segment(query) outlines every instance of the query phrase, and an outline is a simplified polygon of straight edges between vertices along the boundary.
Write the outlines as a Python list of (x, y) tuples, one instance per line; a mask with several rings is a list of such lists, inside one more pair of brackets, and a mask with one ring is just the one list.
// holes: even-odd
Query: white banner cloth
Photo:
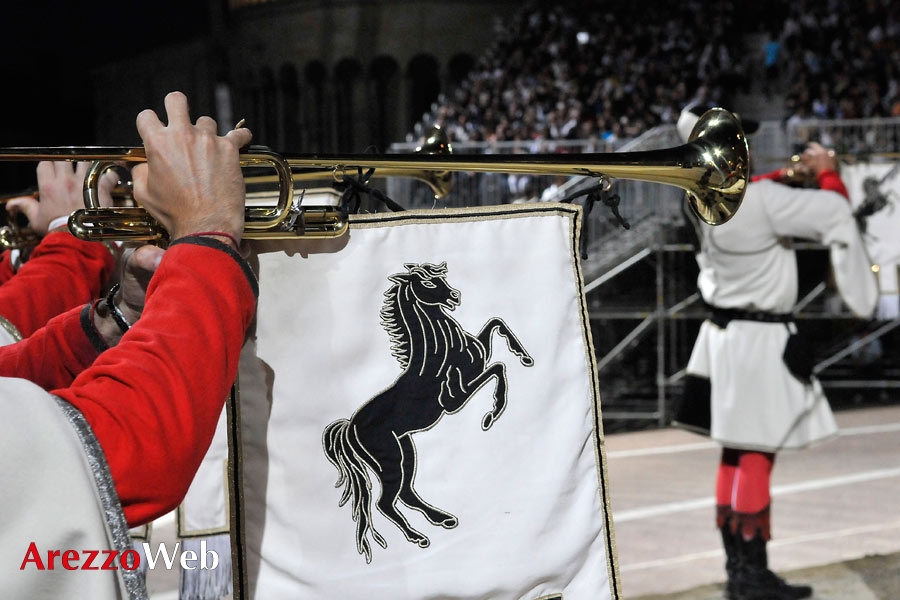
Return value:
[(871, 214), (865, 220), (864, 242), (872, 262), (879, 267), (878, 275), (881, 294), (876, 318), (890, 320), (900, 317), (900, 286), (897, 281), (900, 268), (900, 238), (897, 234), (900, 229), (900, 211), (897, 206), (900, 201), (900, 175), (896, 162), (884, 163), (863, 163), (841, 166), (841, 176), (848, 190), (855, 212), (865, 205), (864, 211)]
[(416, 211), (352, 217), (350, 233), (341, 240), (254, 243), (261, 288), (255, 335), (246, 345), (239, 376), (243, 439), (245, 526), (251, 599), (529, 599), (594, 600), (619, 597), (616, 557), (609, 506), (596, 371), (577, 252), (581, 208), (548, 203), (476, 209)]

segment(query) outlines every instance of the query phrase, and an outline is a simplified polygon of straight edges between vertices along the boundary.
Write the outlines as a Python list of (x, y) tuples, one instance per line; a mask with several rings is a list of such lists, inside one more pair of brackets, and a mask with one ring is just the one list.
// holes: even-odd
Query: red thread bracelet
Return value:
[(233, 245), (236, 250), (240, 250), (240, 245), (236, 238), (232, 235), (228, 233), (224, 232), (216, 231), (209, 231), (205, 232), (201, 232), (190, 234), (184, 237), (216, 236), (223, 237), (229, 239)]

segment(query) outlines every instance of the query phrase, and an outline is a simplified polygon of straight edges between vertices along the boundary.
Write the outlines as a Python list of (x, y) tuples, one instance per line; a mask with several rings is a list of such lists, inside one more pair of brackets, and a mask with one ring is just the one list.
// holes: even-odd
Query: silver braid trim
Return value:
[[(115, 550), (120, 558), (124, 552), (133, 548), (128, 526), (102, 449), (87, 421), (79, 410), (64, 400), (54, 397), (57, 403), (72, 426), (81, 443), (91, 469), (100, 498), (103, 511), (110, 529)], [(130, 600), (148, 600), (144, 574), (140, 569), (130, 570), (119, 568), (118, 571), (123, 581)]]

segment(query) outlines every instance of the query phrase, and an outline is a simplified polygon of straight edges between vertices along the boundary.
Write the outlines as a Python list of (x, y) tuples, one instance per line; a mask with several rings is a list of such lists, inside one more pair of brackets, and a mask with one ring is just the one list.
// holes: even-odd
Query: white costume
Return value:
[[(87, 598), (99, 600), (133, 598), (146, 598), (143, 576), (139, 571), (122, 569), (117, 558), (118, 570), (102, 569), (113, 550), (121, 553), (132, 548), (126, 522), (101, 449), (87, 422), (77, 409), (24, 379), (0, 378), (0, 438), (3, 442), (3, 455), (0, 461), (0, 506), (4, 507), (0, 521), (0, 587), (7, 598)], [(67, 562), (63, 561), (65, 551), (70, 551)], [(54, 558), (47, 553), (60, 552)]]
[[(798, 279), (795, 255), (789, 244), (791, 238), (805, 238), (828, 245), (839, 293), (853, 313), (863, 318), (871, 317), (878, 299), (877, 284), (847, 199), (833, 191), (794, 188), (763, 179), (749, 184), (742, 205), (733, 218), (720, 226), (700, 225), (701, 249), (696, 258), (700, 267), (698, 286), (705, 302), (715, 308), (785, 315), (790, 313), (798, 297)], [(795, 331), (793, 323), (737, 319), (722, 328), (710, 320), (703, 322), (687, 367), (687, 374), (710, 379), (711, 404), (711, 437), (726, 447), (765, 451), (800, 448), (835, 435), (837, 427), (821, 386), (814, 376), (807, 383), (790, 374), (782, 358), (790, 331)], [(687, 402), (705, 400), (686, 398)]]

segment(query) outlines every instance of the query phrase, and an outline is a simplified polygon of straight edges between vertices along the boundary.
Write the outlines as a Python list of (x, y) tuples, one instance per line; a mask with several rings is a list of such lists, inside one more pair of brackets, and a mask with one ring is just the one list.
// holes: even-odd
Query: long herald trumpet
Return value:
[[(389, 170), (394, 175), (415, 177), (424, 172), (447, 173), (455, 171), (563, 175), (631, 179), (672, 185), (685, 189), (691, 210), (704, 222), (715, 225), (728, 221), (740, 207), (749, 177), (749, 148), (739, 121), (731, 112), (715, 107), (701, 116), (686, 144), (669, 149), (635, 152), (613, 153), (507, 155), (487, 157), (483, 155), (448, 155), (444, 153), (379, 155), (364, 154), (283, 156), (263, 147), (251, 146), (240, 154), (241, 166), (274, 168), (278, 189), (276, 206), (246, 206), (245, 211), (245, 239), (281, 239), (336, 237), (344, 234), (348, 227), (348, 216), (339, 206), (301, 206), (293, 204), (293, 182), (299, 178), (293, 170), (316, 174), (319, 179), (330, 173), (337, 181), (346, 172), (361, 169)], [(80, 238), (90, 240), (159, 240), (168, 234), (140, 207), (100, 208), (97, 186), (100, 175), (113, 164), (144, 162), (146, 157), (143, 147), (58, 147), (53, 148), (0, 148), (0, 161), (34, 161), (49, 160), (94, 161), (84, 181), (85, 209), (76, 211), (69, 219), (69, 228)]]

